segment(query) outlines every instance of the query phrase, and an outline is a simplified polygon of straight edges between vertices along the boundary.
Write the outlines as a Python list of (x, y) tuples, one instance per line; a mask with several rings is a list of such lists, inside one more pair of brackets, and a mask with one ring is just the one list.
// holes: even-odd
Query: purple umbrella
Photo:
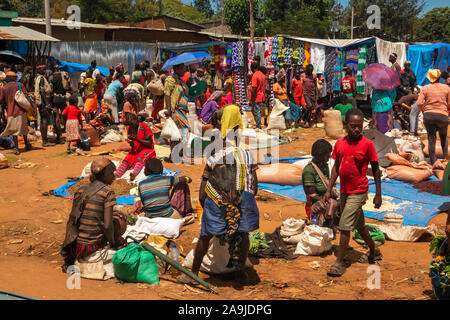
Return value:
[(380, 90), (392, 90), (396, 88), (401, 85), (399, 78), (395, 71), (383, 64), (374, 63), (370, 65), (363, 70), (363, 80), (375, 89)]

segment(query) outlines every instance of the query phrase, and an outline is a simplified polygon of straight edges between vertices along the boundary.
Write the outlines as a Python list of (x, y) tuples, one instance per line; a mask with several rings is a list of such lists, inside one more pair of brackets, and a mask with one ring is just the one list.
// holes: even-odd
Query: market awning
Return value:
[(358, 39), (320, 39), (308, 38), (296, 37), (285, 35), (278, 35), (288, 38), (296, 40), (299, 40), (312, 43), (319, 44), (330, 47), (339, 47), (341, 48), (364, 42), (375, 39), (374, 37), (370, 37)]
[(59, 42), (60, 40), (49, 36), (43, 33), (27, 28), (23, 26), (16, 27), (0, 27), (0, 40), (21, 40), (40, 41), (44, 41)]

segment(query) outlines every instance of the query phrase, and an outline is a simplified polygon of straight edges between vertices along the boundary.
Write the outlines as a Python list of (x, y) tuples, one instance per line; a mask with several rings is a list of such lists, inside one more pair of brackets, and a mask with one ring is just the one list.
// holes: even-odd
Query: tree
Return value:
[(42, 17), (43, 4), (42, 0), (2, 0), (0, 6), (1, 10), (6, 10), (18, 12), (19, 16), (30, 17)]
[(440, 8), (436, 8), (430, 11), (424, 15), (420, 22), (421, 24), (421, 32), (419, 38), (420, 40), (424, 41), (441, 42), (450, 43), (450, 21), (448, 17), (450, 16), (450, 7), (444, 7)]
[(197, 9), (199, 11), (205, 14), (207, 18), (211, 18), (213, 16), (214, 12), (212, 9), (211, 5), (210, 0), (194, 0), (193, 5), (193, 7)]
[[(243, 35), (249, 35), (250, 27), (250, 0), (226, 0), (224, 4), (224, 19), (225, 23), (229, 25), (233, 33)], [(260, 6), (260, 1), (256, 0), (253, 0), (253, 13), (255, 17), (255, 24), (257, 24), (259, 14)]]

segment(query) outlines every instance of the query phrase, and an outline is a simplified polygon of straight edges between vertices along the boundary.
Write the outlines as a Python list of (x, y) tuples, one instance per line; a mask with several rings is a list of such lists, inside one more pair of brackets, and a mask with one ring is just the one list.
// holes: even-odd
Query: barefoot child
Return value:
[(134, 169), (130, 174), (130, 180), (133, 181), (145, 165), (145, 161), (150, 158), (156, 158), (156, 154), (154, 148), (153, 133), (150, 127), (144, 122), (140, 123), (137, 115), (132, 113), (127, 113), (125, 120), (125, 124), (128, 125), (128, 141), (131, 147), (131, 149), (128, 154), (122, 162), (115, 173), (117, 178), (122, 177), (125, 172), (130, 169)]
[(350, 233), (353, 229), (357, 229), (370, 249), (369, 255), (363, 255), (359, 262), (374, 264), (376, 260), (381, 260), (381, 253), (370, 236), (367, 227), (365, 227), (364, 214), (362, 208), (367, 200), (368, 188), (367, 169), (370, 161), (375, 181), (376, 189), (376, 194), (373, 201), (375, 208), (380, 208), (382, 202), (380, 173), (378, 161), (378, 156), (373, 142), (362, 135), (364, 117), (361, 111), (356, 108), (352, 108), (346, 113), (345, 124), (347, 132), (347, 136), (338, 140), (333, 151), (332, 157), (335, 161), (331, 174), (331, 178), (326, 193), (321, 201), (327, 202), (331, 195), (332, 189), (339, 175), (340, 179), (340, 205), (341, 215), (339, 226), (341, 232), (339, 248), (337, 255), (337, 259), (328, 272), (329, 276), (341, 276), (345, 271), (344, 261), (346, 250), (349, 244), (350, 238)]
[(71, 150), (71, 143), (73, 142), (78, 145), (81, 141), (80, 130), (82, 130), (82, 121), (81, 116), (82, 112), (78, 106), (78, 96), (74, 93), (69, 99), (69, 106), (66, 107), (62, 114), (62, 115), (67, 117), (66, 126), (67, 153), (73, 153), (73, 150)]

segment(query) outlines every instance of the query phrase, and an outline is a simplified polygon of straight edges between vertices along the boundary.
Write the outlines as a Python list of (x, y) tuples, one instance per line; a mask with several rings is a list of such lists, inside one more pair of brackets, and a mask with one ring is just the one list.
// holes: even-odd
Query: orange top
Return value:
[(277, 93), (278, 97), (278, 99), (282, 101), (286, 101), (288, 100), (286, 84), (283, 84), (283, 88), (278, 82), (274, 84), (273, 89), (274, 93)]
[(443, 114), (448, 116), (450, 112), (450, 88), (448, 85), (440, 83), (434, 83), (424, 86), (422, 89), (418, 99), (417, 104), (421, 110), (425, 113), (429, 112)]

